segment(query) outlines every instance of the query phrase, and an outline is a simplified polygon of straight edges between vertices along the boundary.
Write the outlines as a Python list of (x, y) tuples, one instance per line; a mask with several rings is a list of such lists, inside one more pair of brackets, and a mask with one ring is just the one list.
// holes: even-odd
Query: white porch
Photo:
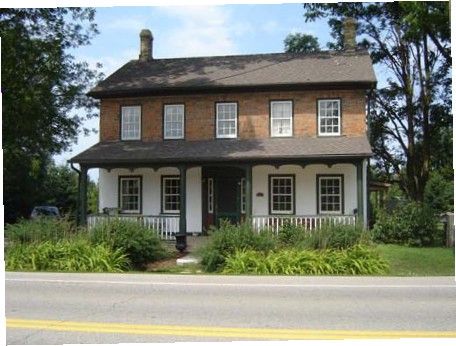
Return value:
[[(253, 228), (258, 232), (268, 230), (277, 234), (282, 226), (287, 223), (303, 227), (304, 230), (309, 231), (321, 228), (324, 225), (333, 224), (352, 225), (356, 224), (356, 215), (322, 216), (315, 215), (299, 216), (267, 216), (253, 216), (251, 220)], [(111, 215), (99, 214), (97, 215), (89, 215), (87, 218), (87, 223), (89, 230), (97, 225), (105, 223), (111, 220), (128, 220), (133, 222), (137, 222), (153, 230), (164, 240), (174, 240), (175, 235), (179, 233), (179, 217), (173, 216), (162, 216), (140, 215), (136, 216), (126, 215)]]
[[(339, 163), (331, 165), (317, 163), (304, 165), (291, 164), (276, 166), (265, 164), (257, 164), (251, 168), (251, 181), (250, 202), (251, 214), (247, 215), (246, 210), (240, 210), (241, 219), (250, 219), (257, 230), (268, 228), (277, 231), (285, 220), (302, 225), (309, 230), (320, 227), (322, 223), (328, 222), (350, 224), (361, 221), (366, 225), (367, 206), (366, 171), (367, 163), (365, 159), (358, 164), (350, 163)], [(108, 215), (100, 215), (105, 208), (119, 209), (120, 214), (114, 217), (134, 219), (157, 231), (163, 239), (171, 239), (173, 235), (179, 233), (180, 221), (179, 211), (173, 213), (164, 208), (163, 186), (165, 177), (179, 177), (181, 170), (174, 167), (163, 167), (158, 169), (146, 168), (127, 169), (117, 168), (108, 170), (100, 169), (99, 187), (100, 193), (98, 215), (90, 215), (87, 220), (89, 227), (108, 218)], [(210, 196), (209, 179), (203, 166), (186, 168), (185, 191), (180, 196), (185, 198), (186, 216), (186, 233), (196, 234), (201, 233), (206, 226), (207, 217), (215, 214), (216, 200)], [(292, 196), (292, 211), (280, 214), (272, 206), (271, 177), (293, 177)], [(336, 177), (340, 184), (340, 193), (336, 197), (340, 198), (340, 209), (327, 212), (321, 210), (321, 188), (319, 184), (320, 177)], [(139, 179), (138, 211), (122, 213), (120, 180), (132, 177)], [(246, 195), (241, 196), (240, 209), (244, 207)]]

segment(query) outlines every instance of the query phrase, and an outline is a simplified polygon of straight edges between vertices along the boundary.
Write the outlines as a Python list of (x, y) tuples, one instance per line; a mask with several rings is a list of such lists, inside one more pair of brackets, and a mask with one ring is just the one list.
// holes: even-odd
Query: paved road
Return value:
[(456, 285), (453, 277), (418, 278), (280, 277), (194, 276), (134, 274), (63, 274), (41, 273), (6, 273), (6, 296), (7, 344), (121, 343), (142, 342), (257, 340), (317, 339), (425, 337), (456, 337)]

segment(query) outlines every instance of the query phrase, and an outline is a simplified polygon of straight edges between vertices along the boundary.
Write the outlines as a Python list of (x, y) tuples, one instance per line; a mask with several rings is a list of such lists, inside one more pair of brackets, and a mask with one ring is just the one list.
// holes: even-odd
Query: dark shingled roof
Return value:
[(84, 164), (88, 166), (99, 167), (114, 165), (158, 164), (171, 163), (204, 163), (229, 162), (298, 161), (302, 162), (309, 161), (350, 159), (370, 157), (372, 153), (371, 148), (366, 136), (358, 137), (343, 137), (280, 138), (248, 139), (244, 140), (236, 139), (197, 141), (182, 141), (184, 140), (143, 142), (137, 141), (120, 141), (99, 143), (71, 159), (71, 162)]
[(273, 87), (277, 89), (284, 88), (312, 88), (328, 86), (336, 86), (356, 88), (375, 88), (376, 80), (370, 57), (366, 51), (359, 51), (351, 53), (328, 51), (315, 53), (285, 53), (208, 57), (164, 59), (154, 59), (147, 61), (132, 60), (101, 82), (87, 94), (96, 98), (145, 94), (149, 95), (181, 92), (224, 91), (238, 88), (262, 90)]

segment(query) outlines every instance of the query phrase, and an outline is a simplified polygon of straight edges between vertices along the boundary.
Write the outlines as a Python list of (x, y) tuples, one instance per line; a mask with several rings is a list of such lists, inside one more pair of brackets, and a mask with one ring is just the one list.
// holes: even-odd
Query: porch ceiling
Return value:
[(276, 163), (291, 162), (295, 163), (318, 162), (345, 162), (370, 157), (372, 153), (367, 137), (345, 137), (280, 138), (250, 139), (243, 140), (239, 139), (230, 139), (199, 141), (189, 141), (177, 140), (144, 142), (140, 141), (123, 141), (101, 142), (72, 158), (70, 162), (92, 167), (136, 166), (140, 164), (147, 166), (170, 164), (204, 164), (228, 162), (251, 163)]

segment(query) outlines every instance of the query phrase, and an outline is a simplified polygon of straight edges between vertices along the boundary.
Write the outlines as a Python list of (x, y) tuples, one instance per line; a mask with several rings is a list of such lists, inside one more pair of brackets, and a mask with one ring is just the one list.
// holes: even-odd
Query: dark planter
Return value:
[(180, 252), (182, 252), (186, 249), (187, 245), (186, 236), (187, 238), (186, 234), (177, 234), (175, 235), (176, 241), (176, 246), (175, 244), (176, 249)]

